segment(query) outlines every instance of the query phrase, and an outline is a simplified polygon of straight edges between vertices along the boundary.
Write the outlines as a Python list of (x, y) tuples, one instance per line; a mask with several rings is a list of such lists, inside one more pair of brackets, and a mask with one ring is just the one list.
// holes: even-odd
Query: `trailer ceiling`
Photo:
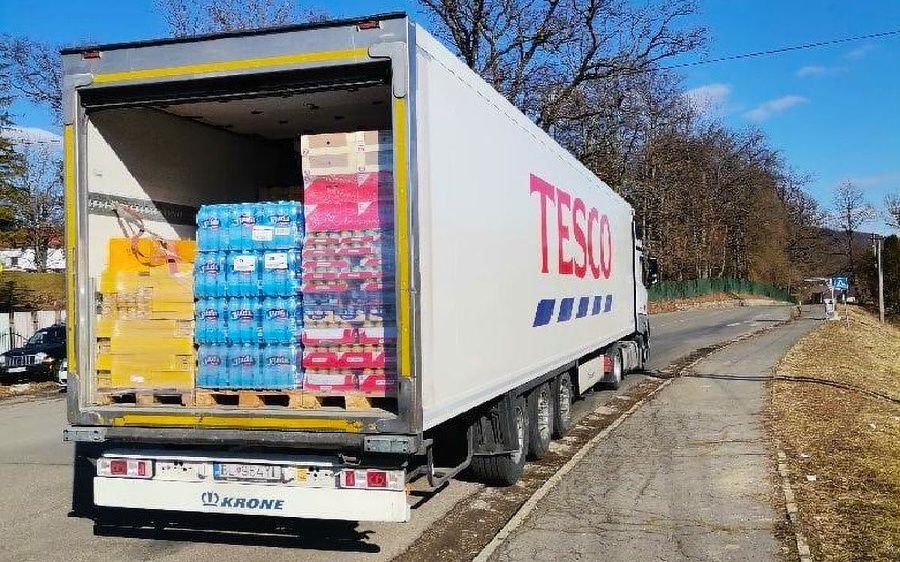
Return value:
[(350, 90), (373, 86), (390, 84), (390, 64), (386, 61), (374, 61), (369, 63), (263, 73), (254, 73), (206, 78), (146, 81), (117, 86), (92, 86), (79, 90), (81, 104), (88, 110), (114, 107), (155, 106), (196, 101), (238, 99), (251, 97), (282, 96), (325, 91)]
[(222, 128), (238, 134), (254, 135), (269, 139), (293, 138), (298, 134), (309, 134), (334, 131), (390, 128), (390, 89), (386, 86), (370, 86), (362, 88), (268, 97), (196, 102), (159, 106), (163, 111), (201, 123)]

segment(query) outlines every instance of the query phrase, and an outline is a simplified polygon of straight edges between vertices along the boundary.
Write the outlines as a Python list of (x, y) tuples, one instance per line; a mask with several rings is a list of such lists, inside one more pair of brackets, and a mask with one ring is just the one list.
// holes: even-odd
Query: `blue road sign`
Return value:
[(847, 277), (833, 277), (831, 281), (832, 281), (832, 287), (837, 290), (845, 290), (845, 291), (849, 289), (849, 283)]

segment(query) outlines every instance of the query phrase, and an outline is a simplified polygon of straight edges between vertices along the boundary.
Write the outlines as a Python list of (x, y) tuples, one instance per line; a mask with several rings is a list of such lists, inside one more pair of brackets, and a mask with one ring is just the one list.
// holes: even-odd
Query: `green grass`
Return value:
[(5, 312), (23, 310), (55, 310), (65, 308), (65, 279), (62, 273), (2, 272), (0, 276), (0, 312)]

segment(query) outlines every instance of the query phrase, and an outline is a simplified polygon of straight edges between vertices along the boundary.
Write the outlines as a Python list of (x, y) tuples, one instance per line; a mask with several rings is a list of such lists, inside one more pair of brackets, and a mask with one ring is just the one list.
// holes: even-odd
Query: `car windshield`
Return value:
[(32, 335), (27, 341), (27, 345), (38, 345), (50, 343), (59, 340), (57, 331), (49, 330), (41, 330)]

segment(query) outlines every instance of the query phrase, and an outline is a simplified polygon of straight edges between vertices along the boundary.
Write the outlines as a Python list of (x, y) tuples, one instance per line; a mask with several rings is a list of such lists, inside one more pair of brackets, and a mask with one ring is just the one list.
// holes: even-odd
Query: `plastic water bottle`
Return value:
[(283, 343), (290, 343), (295, 341), (297, 332), (296, 311), (296, 299), (292, 297), (270, 297), (263, 300), (263, 330), (262, 339), (266, 344)]
[(203, 252), (198, 255), (195, 263), (194, 284), (195, 295), (199, 298), (220, 296), (224, 294), (225, 282), (225, 262), (224, 255), (218, 252)]
[(228, 367), (227, 347), (217, 344), (203, 344), (199, 347), (197, 382), (197, 386), (205, 388), (220, 388), (227, 387), (228, 377), (227, 371)]
[(201, 206), (198, 210), (196, 217), (196, 224), (197, 228), (196, 235), (196, 241), (199, 252), (207, 249), (210, 243), (208, 239), (208, 232), (205, 226), (208, 220), (209, 208), (208, 206)]
[(214, 212), (219, 224), (218, 237), (218, 251), (225, 252), (231, 250), (231, 230), (233, 222), (233, 205), (229, 204), (220, 204), (213, 206)]
[(274, 230), (273, 248), (287, 249), (298, 248), (302, 242), (302, 208), (298, 203), (292, 202), (280, 202), (275, 205), (271, 220)]
[(227, 335), (229, 344), (237, 344), (244, 343), (245, 333), (244, 323), (248, 321), (247, 317), (252, 314), (248, 309), (244, 307), (244, 299), (234, 298), (228, 299), (229, 316), (227, 322)]
[(197, 215), (197, 242), (198, 250), (202, 252), (211, 251), (218, 251), (221, 247), (221, 237), (223, 222), (222, 224), (220, 213), (222, 205), (205, 205), (200, 208)]
[(229, 308), (229, 319), (227, 327), (229, 342), (237, 344), (252, 343), (258, 343), (260, 339), (260, 304), (257, 298), (245, 297), (238, 299), (230, 299), (228, 304)]
[(226, 294), (231, 297), (244, 296), (257, 296), (259, 292), (259, 279), (260, 271), (258, 254), (251, 252), (234, 252), (227, 255)]
[(231, 388), (243, 388), (247, 389), (260, 388), (261, 384), (259, 358), (259, 348), (251, 343), (232, 346), (230, 356), (229, 372)]
[(254, 231), (256, 226), (258, 214), (258, 205), (249, 203), (239, 204), (236, 214), (236, 219), (238, 223), (240, 231), (239, 237), (240, 241), (239, 249), (244, 250), (253, 250), (257, 249), (257, 244), (254, 240)]
[(205, 344), (216, 343), (215, 334), (218, 328), (219, 316), (219, 312), (216, 301), (210, 298), (202, 298), (197, 301), (195, 309), (195, 338), (198, 344)]
[(297, 375), (297, 350), (296, 346), (289, 344), (284, 345), (279, 344), (275, 345), (268, 345), (261, 350), (262, 362), (262, 378), (264, 387), (271, 389), (288, 389), (294, 386)]
[(300, 277), (296, 272), (298, 260), (294, 250), (269, 251), (262, 255), (261, 292), (263, 296), (293, 296), (299, 291)]

